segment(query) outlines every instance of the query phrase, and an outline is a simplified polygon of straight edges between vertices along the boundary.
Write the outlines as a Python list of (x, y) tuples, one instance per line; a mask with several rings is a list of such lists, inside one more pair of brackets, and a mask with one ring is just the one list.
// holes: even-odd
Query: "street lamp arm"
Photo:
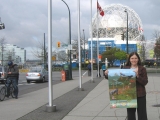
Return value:
[(63, 0), (62, 0), (66, 5), (68, 9), (69, 15), (69, 35), (70, 45), (71, 43), (71, 22), (70, 11), (69, 7), (65, 1)]
[(70, 15), (70, 10), (68, 4), (63, 0), (62, 0), (66, 5), (68, 9)]
[[(68, 9), (69, 15), (69, 42), (71, 46), (71, 22), (70, 11), (69, 7), (65, 1), (63, 0), (62, 0), (66, 5)], [(70, 68), (69, 66), (70, 72), (70, 76), (69, 74), (71, 80), (72, 78), (72, 68), (71, 55), (71, 49), (70, 52), (70, 57), (69, 55), (70, 59)]]

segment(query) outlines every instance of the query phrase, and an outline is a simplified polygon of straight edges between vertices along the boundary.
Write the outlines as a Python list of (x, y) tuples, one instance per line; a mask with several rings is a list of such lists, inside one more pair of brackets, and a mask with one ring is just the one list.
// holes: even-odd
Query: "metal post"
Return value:
[(1, 63), (2, 61), (2, 67), (3, 65), (3, 49), (4, 51), (3, 47), (4, 48), (2, 44), (2, 59)]
[(85, 58), (86, 60), (85, 55), (86, 55), (85, 52), (85, 37), (84, 28), (83, 30), (84, 42), (84, 69), (85, 67)]
[(128, 55), (128, 13), (126, 8), (124, 12), (126, 12), (127, 18), (127, 29), (126, 32), (127, 30), (126, 37), (126, 50)]
[[(65, 1), (63, 0), (62, 0), (66, 5), (68, 9), (69, 15), (69, 40), (70, 48), (71, 46), (71, 22), (70, 11), (69, 7)], [(71, 56), (71, 47), (70, 50), (69, 49), (70, 53), (69, 51), (70, 56), (69, 54), (70, 60), (69, 73), (69, 79), (72, 80), (72, 67)]]
[(91, 10), (91, 17), (90, 15), (91, 19), (90, 17), (91, 21), (90, 19), (91, 25), (91, 82), (94, 82), (93, 77), (93, 47), (92, 49), (93, 43), (93, 37), (92, 33), (93, 35), (92, 30), (93, 32), (92, 23), (92, 0), (90, 0)]
[(80, 35), (80, 0), (77, 0), (78, 5), (77, 3), (78, 11), (77, 9), (78, 13), (78, 46), (79, 50), (78, 48), (79, 54), (79, 88), (77, 89), (82, 90), (83, 90), (82, 85), (82, 80), (81, 67), (81, 48)]
[(56, 110), (56, 105), (53, 105), (53, 93), (52, 78), (52, 66), (51, 61), (52, 57), (51, 59), (52, 55), (52, 0), (48, 0), (48, 70), (49, 76), (48, 74), (49, 79), (48, 77), (49, 81), (48, 79), (49, 91), (49, 103), (50, 104), (46, 105), (46, 111), (49, 112), (55, 112)]
[(46, 58), (45, 53), (45, 32), (44, 35), (44, 69), (45, 67), (45, 56)]

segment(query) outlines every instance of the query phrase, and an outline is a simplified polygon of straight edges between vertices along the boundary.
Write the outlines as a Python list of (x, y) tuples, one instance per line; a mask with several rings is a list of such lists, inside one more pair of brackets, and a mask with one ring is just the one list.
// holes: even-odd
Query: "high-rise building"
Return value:
[(0, 46), (0, 64), (3, 65), (7, 65), (7, 63), (10, 59), (11, 60), (15, 63), (18, 64), (24, 64), (26, 60), (26, 50), (23, 48), (18, 47), (18, 46), (10, 44), (5, 44), (2, 46)]

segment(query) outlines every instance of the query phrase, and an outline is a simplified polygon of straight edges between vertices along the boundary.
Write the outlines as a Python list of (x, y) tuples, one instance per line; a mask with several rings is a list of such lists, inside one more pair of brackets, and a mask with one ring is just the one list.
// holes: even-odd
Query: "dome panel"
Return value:
[[(127, 14), (128, 16), (128, 40), (139, 40), (141, 37), (143, 32), (142, 29), (142, 25), (141, 20), (136, 12), (132, 9), (127, 6), (126, 6), (119, 4), (112, 4), (107, 6), (106, 5), (103, 9), (104, 11), (104, 15), (103, 17), (98, 14), (98, 20), (97, 17), (97, 12), (94, 16), (92, 20), (92, 26), (93, 30), (92, 35), (93, 37), (97, 37), (97, 22), (98, 24), (98, 29), (99, 27), (98, 34), (99, 34), (98, 36), (102, 38), (111, 37), (115, 38), (116, 36), (121, 34), (124, 33), (126, 37), (127, 21)], [(126, 10), (127, 12), (124, 11)], [(91, 34), (91, 31), (90, 32)]]

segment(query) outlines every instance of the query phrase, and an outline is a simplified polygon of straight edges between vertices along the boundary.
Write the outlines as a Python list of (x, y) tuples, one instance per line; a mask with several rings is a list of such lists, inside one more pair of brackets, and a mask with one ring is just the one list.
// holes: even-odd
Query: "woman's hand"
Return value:
[(139, 77), (138, 72), (138, 68), (133, 71), (136, 73), (136, 77), (138, 78)]

